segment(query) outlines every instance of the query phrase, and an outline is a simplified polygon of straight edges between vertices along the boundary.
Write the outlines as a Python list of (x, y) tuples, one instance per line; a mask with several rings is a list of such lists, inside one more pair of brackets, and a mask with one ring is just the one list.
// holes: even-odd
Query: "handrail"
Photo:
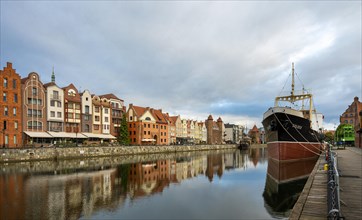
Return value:
[(340, 207), (340, 197), (339, 190), (340, 192), (339, 183), (339, 174), (337, 168), (337, 154), (331, 150), (331, 145), (328, 144), (326, 154), (326, 159), (328, 163), (328, 172), (327, 176), (328, 180), (327, 187), (327, 196), (328, 214), (327, 218), (330, 219), (344, 219), (341, 214)]

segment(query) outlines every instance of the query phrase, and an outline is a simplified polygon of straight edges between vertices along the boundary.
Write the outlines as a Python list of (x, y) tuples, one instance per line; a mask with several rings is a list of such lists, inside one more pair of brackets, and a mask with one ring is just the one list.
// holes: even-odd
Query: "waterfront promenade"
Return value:
[[(340, 182), (340, 202), (341, 216), (345, 217), (345, 219), (361, 219), (362, 213), (362, 149), (351, 147), (346, 147), (348, 148), (334, 150), (337, 154), (338, 162), (337, 166), (340, 176), (339, 180)], [(317, 162), (303, 190), (290, 215), (290, 219), (314, 219), (312, 220), (326, 219), (328, 214), (327, 207), (327, 172), (323, 169), (326, 162), (323, 154)]]

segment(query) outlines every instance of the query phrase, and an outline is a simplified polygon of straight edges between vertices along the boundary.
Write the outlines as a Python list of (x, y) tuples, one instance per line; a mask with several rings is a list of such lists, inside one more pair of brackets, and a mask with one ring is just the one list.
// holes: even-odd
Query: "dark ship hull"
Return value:
[(318, 157), (321, 151), (321, 146), (319, 133), (311, 128), (311, 123), (309, 119), (304, 118), (302, 112), (286, 107), (275, 107), (269, 109), (264, 115), (264, 119), (262, 123), (264, 127), (268, 150), (268, 157), (280, 161), (290, 161), (302, 159), (308, 159)]

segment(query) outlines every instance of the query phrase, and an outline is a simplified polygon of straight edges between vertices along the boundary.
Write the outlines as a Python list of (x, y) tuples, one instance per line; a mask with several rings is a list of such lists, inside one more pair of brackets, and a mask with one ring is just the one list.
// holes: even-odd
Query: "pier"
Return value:
[[(362, 149), (352, 147), (348, 147), (342, 150), (334, 150), (337, 154), (337, 168), (339, 173), (340, 203), (340, 216), (346, 219), (360, 219), (362, 215)], [(327, 173), (324, 169), (325, 160), (325, 156), (321, 155), (314, 168), (303, 190), (290, 215), (290, 219), (311, 219), (316, 220), (328, 218), (327, 191), (327, 184), (328, 180)]]

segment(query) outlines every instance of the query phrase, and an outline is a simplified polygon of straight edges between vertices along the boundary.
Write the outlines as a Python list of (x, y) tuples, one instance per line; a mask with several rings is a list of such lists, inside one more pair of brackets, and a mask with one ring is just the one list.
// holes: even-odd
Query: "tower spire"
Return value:
[(54, 67), (53, 65), (52, 69), (51, 82), (55, 83), (55, 76), (54, 71)]

